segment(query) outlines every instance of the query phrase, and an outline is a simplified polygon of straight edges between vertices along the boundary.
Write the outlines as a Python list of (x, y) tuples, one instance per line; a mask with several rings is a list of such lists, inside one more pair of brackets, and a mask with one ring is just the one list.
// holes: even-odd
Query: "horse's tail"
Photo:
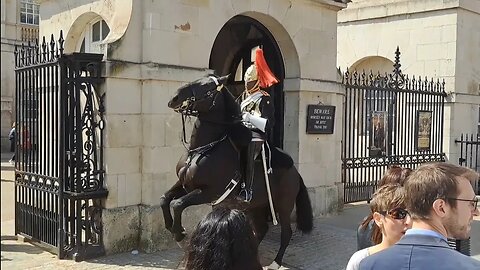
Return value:
[(299, 174), (300, 185), (300, 189), (297, 195), (296, 200), (296, 204), (297, 228), (304, 233), (308, 233), (312, 231), (313, 227), (313, 213), (310, 199), (308, 193), (307, 189), (301, 176)]

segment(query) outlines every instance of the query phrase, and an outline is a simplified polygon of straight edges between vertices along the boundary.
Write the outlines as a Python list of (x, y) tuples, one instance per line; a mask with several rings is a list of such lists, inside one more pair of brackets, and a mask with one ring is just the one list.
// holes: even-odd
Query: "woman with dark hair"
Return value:
[(256, 239), (251, 225), (245, 214), (239, 210), (220, 207), (215, 209), (200, 221), (192, 235), (190, 241), (187, 251), (186, 270), (238, 270), (245, 269), (262, 270), (258, 257), (258, 243)]
[(362, 249), (354, 253), (347, 264), (346, 270), (358, 270), (361, 260), (368, 256), (388, 248), (398, 242), (408, 229), (410, 229), (412, 225), (412, 221), (405, 207), (405, 191), (403, 187), (398, 184), (385, 184), (374, 193), (371, 205), (371, 213), (374, 223), (372, 229), (372, 240), (375, 244), (374, 246)]
[[(379, 244), (372, 240), (372, 231), (374, 223), (372, 213), (364, 218), (357, 231), (357, 251), (374, 245)], [(391, 165), (387, 170), (381, 180), (379, 181), (378, 186), (379, 188), (386, 184), (398, 184), (402, 186), (405, 182), (413, 169), (401, 167), (396, 165)]]
[(400, 167), (401, 166), (392, 165), (385, 173), (385, 174), (379, 182), (378, 185), (380, 187), (386, 184), (398, 184), (402, 186), (403, 186), (406, 180), (411, 173), (413, 169)]

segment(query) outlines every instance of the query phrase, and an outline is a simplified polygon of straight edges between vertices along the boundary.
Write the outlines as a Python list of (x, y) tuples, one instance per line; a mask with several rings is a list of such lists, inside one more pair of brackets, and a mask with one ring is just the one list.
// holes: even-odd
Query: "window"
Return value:
[(39, 24), (39, 5), (34, 3), (33, 4), (33, 0), (22, 0), (20, 3), (20, 22), (24, 24), (37, 25)]
[(84, 36), (80, 45), (79, 52), (96, 53), (101, 53), (101, 49), (100, 46), (102, 41), (106, 38), (110, 31), (110, 30), (107, 24), (104, 20), (99, 20), (97, 19), (88, 24), (86, 30), (85, 28)]

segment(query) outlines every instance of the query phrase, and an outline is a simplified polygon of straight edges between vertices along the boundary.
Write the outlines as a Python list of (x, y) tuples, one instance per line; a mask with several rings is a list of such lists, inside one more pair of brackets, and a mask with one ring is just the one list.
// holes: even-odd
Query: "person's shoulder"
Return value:
[(270, 95), (267, 93), (263, 91), (261, 92), (263, 92), (261, 98), (260, 102), (263, 104), (269, 104), (273, 101), (270, 100), (272, 99)]
[(445, 254), (441, 257), (449, 258), (447, 259), (459, 265), (460, 265), (459, 269), (480, 269), (480, 261), (479, 261), (450, 248), (450, 250), (448, 250), (449, 255)]
[(354, 253), (351, 257), (347, 265), (346, 270), (357, 270), (361, 261), (370, 255), (369, 254), (368, 248), (364, 248), (366, 249), (359, 250)]
[(403, 253), (400, 250), (404, 248), (397, 245), (388, 248), (384, 250), (380, 251), (365, 258), (361, 261), (359, 269), (387, 269), (384, 267), (388, 267), (390, 263), (394, 262), (398, 260), (404, 260), (403, 256), (399, 255)]
[(427, 264), (435, 269), (455, 269), (474, 270), (480, 269), (480, 262), (453, 249), (444, 247), (427, 247), (423, 246), (421, 250), (423, 252), (413, 252), (412, 261), (416, 261), (421, 258), (422, 264)]

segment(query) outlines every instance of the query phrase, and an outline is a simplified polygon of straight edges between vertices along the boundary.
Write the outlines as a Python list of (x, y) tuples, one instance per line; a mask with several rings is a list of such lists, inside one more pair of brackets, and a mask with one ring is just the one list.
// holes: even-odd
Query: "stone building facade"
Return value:
[(406, 74), (444, 80), (447, 94), (444, 118), (444, 139), (443, 148), (448, 160), (457, 163), (460, 150), (454, 139), (459, 139), (461, 133), (479, 133), (480, 75), (480, 2), (476, 0), (427, 1), (421, 0), (402, 0), (398, 1), (384, 0), (377, 1), (369, 0), (353, 0), (338, 16), (338, 58), (337, 64), (341, 69), (370, 70), (391, 73), (397, 45), (401, 52), (402, 73)]
[(1, 138), (1, 152), (9, 151), (9, 144), (8, 135), (14, 120), (14, 93), (15, 89), (14, 62), (14, 51), (15, 45), (20, 45), (21, 43), (34, 42), (38, 37), (39, 10), (39, 6), (31, 0), (1, 0), (1, 72), (1, 126), (0, 130)]
[[(278, 123), (275, 128), (274, 142), (291, 154), (308, 188), (316, 216), (333, 212), (343, 205), (341, 178), (341, 128), (335, 128), (334, 134), (316, 135), (306, 133), (306, 110), (310, 103), (336, 106), (335, 127), (342, 127), (343, 88), (336, 69), (337, 35), (337, 12), (346, 5), (330, 0), (289, 1), (285, 0), (215, 0), (149, 1), (117, 0), (41, 0), (40, 36), (58, 34), (62, 29), (65, 39), (65, 53), (80, 52), (98, 52), (104, 54), (104, 72), (105, 82), (98, 93), (106, 93), (106, 132), (105, 149), (106, 185), (109, 191), (103, 212), (104, 241), (107, 253), (120, 252), (136, 247), (149, 251), (172, 245), (172, 237), (164, 228), (159, 202), (160, 196), (176, 182), (175, 166), (180, 156), (185, 150), (181, 142), (181, 118), (168, 108), (166, 103), (178, 87), (211, 72), (221, 75), (232, 73), (237, 75), (233, 85), (241, 85), (241, 74), (249, 65), (251, 50), (261, 45), (273, 70), (282, 82), (274, 91)], [(208, 206), (189, 207), (183, 216), (190, 229), (209, 208)]]

